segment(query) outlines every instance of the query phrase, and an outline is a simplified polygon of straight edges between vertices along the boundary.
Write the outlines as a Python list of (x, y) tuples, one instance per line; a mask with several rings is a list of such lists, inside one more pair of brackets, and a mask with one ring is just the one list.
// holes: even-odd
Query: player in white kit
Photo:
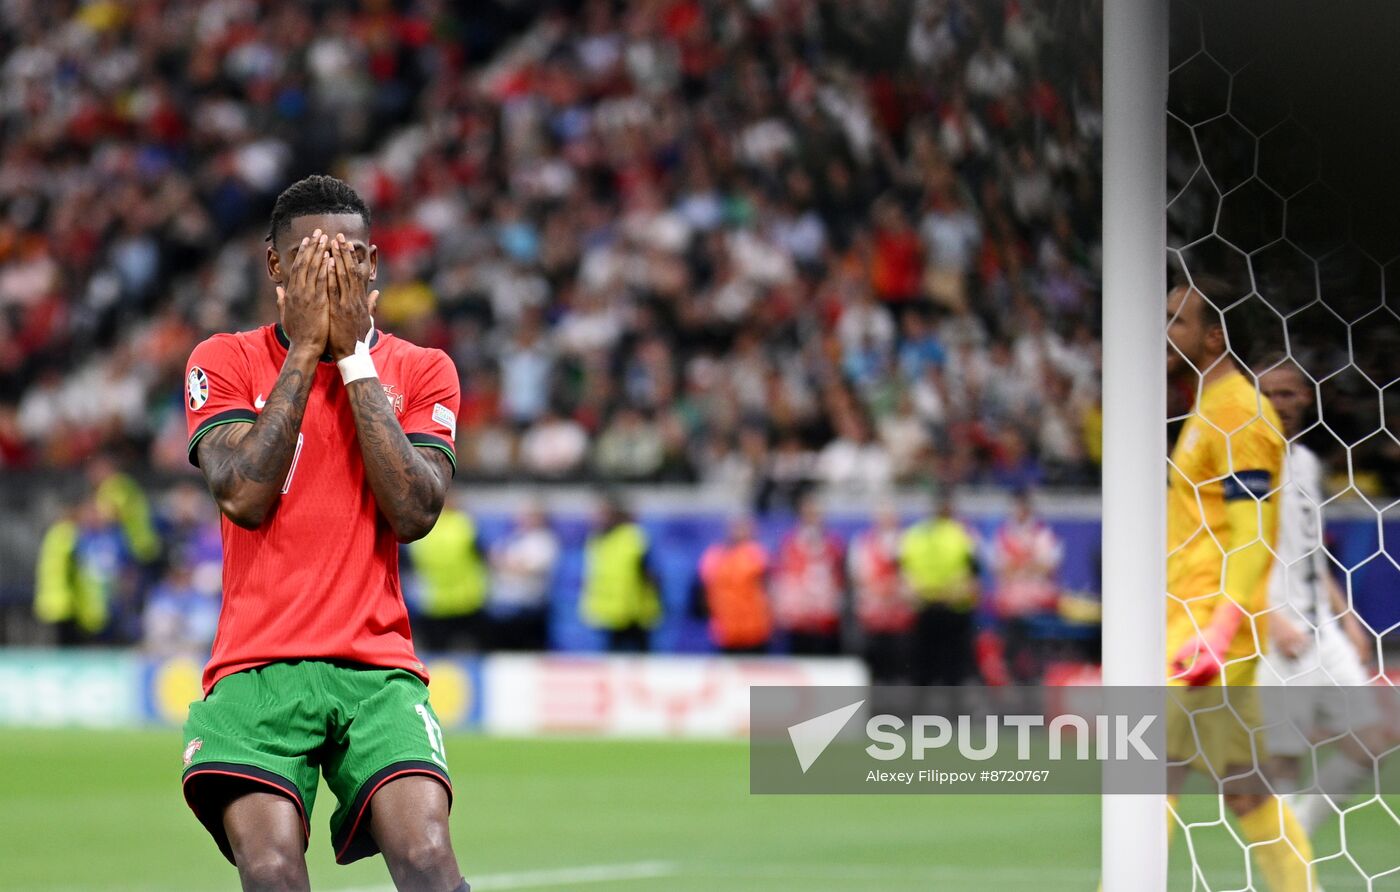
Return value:
[[(1302, 688), (1264, 701), (1278, 704), (1279, 714), (1271, 714), (1268, 747), (1272, 757), (1270, 778), (1281, 793), (1296, 791), (1303, 759), (1321, 732), (1354, 732), (1333, 748), (1338, 752), (1322, 764), (1315, 779), (1315, 786), (1330, 793), (1340, 808), (1342, 798), (1373, 777), (1376, 766), (1369, 752), (1383, 753), (1387, 745), (1373, 691), (1366, 689), (1374, 674), (1365, 666), (1374, 637), (1352, 609), (1334, 577), (1322, 541), (1321, 511), (1323, 500), (1321, 463), (1314, 453), (1295, 439), (1302, 431), (1313, 402), (1314, 384), (1291, 359), (1284, 359), (1259, 375), (1260, 389), (1276, 409), (1290, 441), (1285, 458), (1276, 559), (1269, 583), (1269, 647), (1258, 671), (1258, 685)], [(1291, 798), (1294, 812), (1309, 834), (1335, 810), (1323, 795), (1302, 795)]]

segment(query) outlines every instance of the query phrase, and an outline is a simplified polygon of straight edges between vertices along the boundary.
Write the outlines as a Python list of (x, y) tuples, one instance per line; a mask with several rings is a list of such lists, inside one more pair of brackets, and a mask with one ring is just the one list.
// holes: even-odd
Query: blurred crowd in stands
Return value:
[[(738, 513), (722, 523), (688, 519), (708, 531), (685, 557), (686, 597), (665, 598), (654, 523), (639, 523), (620, 496), (601, 492), (585, 530), (562, 523), (533, 501), (486, 537), (474, 517), (453, 502), (427, 537), (402, 547), (403, 580), (417, 647), (430, 654), (579, 649), (556, 625), (575, 622), (588, 630), (586, 649), (636, 653), (661, 648), (654, 635), (664, 622), (704, 630), (681, 648), (734, 654), (861, 655), (877, 682), (931, 684), (1034, 682), (1042, 679), (1048, 657), (1066, 654), (1092, 663), (1097, 617), (1061, 589), (1062, 541), (1036, 514), (1030, 491), (1022, 490), (992, 536), (984, 540), (957, 516), (953, 499), (945, 494), (908, 522), (888, 503), (842, 534), (829, 524), (818, 500), (809, 493), (762, 536), (751, 513)], [(41, 629), (29, 643), (137, 645), (150, 654), (207, 657), (221, 604), (221, 547), (217, 513), (198, 486), (178, 483), (152, 504), (137, 483), (105, 461), (92, 464), (88, 493), (46, 530), (37, 560), (33, 611)], [(1066, 616), (1080, 624), (1066, 635)]]
[(371, 204), (385, 282), (379, 321), (385, 329), (452, 354), (463, 379), (459, 458), (468, 479), (702, 481), (755, 490), (760, 507), (788, 506), (809, 482), (868, 492), (908, 480), (1017, 486), (1095, 483), (1099, 448), (1100, 9), (1094, 2), (1045, 4), (998, 0), (660, 0), (452, 4), (443, 0), (281, 5), (255, 0), (14, 2), (0, 9), (0, 469), (78, 467), (103, 449), (168, 473), (188, 473), (180, 395), (182, 366), (194, 342), (213, 331), (252, 327), (274, 318), (262, 253), (267, 214), (277, 191), (308, 171), (340, 174)]

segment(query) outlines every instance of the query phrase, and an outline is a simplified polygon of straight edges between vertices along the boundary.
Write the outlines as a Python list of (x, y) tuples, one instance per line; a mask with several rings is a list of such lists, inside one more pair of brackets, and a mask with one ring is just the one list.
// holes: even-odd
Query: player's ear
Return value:
[(1212, 310), (1207, 318), (1207, 322), (1204, 334), (1205, 342), (1211, 356), (1222, 356), (1226, 351), (1228, 346), (1224, 324), (1219, 320), (1218, 315)]
[(274, 245), (269, 245), (267, 249), (266, 264), (268, 276), (275, 284), (282, 284), (284, 280), (283, 278), (280, 260), (280, 257)]
[(376, 245), (370, 244), (366, 253), (366, 279), (371, 282), (375, 281), (377, 277), (378, 255), (378, 250)]

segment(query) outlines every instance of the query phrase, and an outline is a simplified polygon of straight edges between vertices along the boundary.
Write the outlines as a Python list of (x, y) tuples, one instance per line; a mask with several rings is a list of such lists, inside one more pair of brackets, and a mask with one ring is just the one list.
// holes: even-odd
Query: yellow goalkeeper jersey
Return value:
[[(1194, 634), (1208, 625), (1225, 592), (1231, 536), (1226, 506), (1233, 500), (1276, 502), (1285, 451), (1278, 414), (1244, 374), (1234, 371), (1204, 388), (1195, 411), (1184, 424), (1171, 455), (1167, 512), (1168, 548), (1167, 660)], [(1237, 604), (1256, 617), (1254, 623), (1242, 622), (1227, 652), (1226, 676), (1230, 684), (1251, 684), (1255, 661), (1242, 659), (1262, 654), (1266, 639), (1264, 624), (1269, 573), (1265, 570), (1247, 592), (1229, 592)], [(1263, 512), (1258, 534), (1272, 550), (1277, 534), (1276, 511)]]

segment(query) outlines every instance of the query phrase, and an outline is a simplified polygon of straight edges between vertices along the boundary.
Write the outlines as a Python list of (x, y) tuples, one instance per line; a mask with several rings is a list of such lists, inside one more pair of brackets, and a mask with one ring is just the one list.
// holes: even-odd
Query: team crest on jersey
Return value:
[(396, 414), (402, 414), (404, 410), (404, 395), (397, 391), (397, 385), (389, 384), (383, 384), (385, 395)]
[(191, 410), (198, 410), (206, 403), (209, 395), (209, 385), (207, 377), (203, 370), (197, 366), (191, 368), (187, 380), (187, 387), (188, 405)]
[(187, 767), (191, 764), (196, 754), (202, 747), (202, 738), (196, 737), (191, 740), (186, 746), (183, 752), (183, 764)]

